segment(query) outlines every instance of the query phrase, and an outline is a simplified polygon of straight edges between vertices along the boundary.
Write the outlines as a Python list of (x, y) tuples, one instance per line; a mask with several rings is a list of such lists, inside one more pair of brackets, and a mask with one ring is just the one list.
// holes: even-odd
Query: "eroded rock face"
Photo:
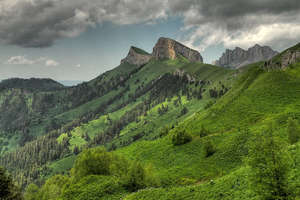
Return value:
[(126, 58), (124, 58), (121, 62), (121, 64), (127, 62), (127, 63), (139, 66), (141, 66), (149, 62), (149, 60), (153, 57), (149, 54), (145, 53), (141, 53), (138, 51), (142, 51), (135, 47), (131, 47), (128, 54)]
[(300, 51), (289, 51), (291, 50), (288, 51), (284, 54), (283, 55), (281, 61), (281, 68), (285, 69), (288, 65), (293, 64), (300, 61)]
[(300, 51), (298, 50), (289, 50), (287, 51), (280, 56), (282, 57), (278, 60), (279, 59), (271, 59), (265, 62), (263, 66), (263, 68), (267, 70), (282, 69), (284, 70), (285, 69), (291, 64), (293, 64), (297, 62), (300, 62)]
[(265, 60), (269, 60), (279, 53), (266, 46), (261, 46), (257, 44), (256, 45), (252, 47), (247, 50), (237, 47), (233, 50), (231, 50), (227, 49), (220, 59), (216, 61), (215, 60), (215, 64), (219, 66), (235, 68), (239, 68), (248, 64), (249, 64)]
[(189, 61), (194, 62), (203, 62), (203, 59), (201, 55), (198, 51), (191, 49), (176, 41), (168, 38), (160, 38), (153, 49), (153, 51), (152, 56), (156, 59), (158, 60), (163, 59), (175, 59), (180, 55), (181, 55), (188, 59)]

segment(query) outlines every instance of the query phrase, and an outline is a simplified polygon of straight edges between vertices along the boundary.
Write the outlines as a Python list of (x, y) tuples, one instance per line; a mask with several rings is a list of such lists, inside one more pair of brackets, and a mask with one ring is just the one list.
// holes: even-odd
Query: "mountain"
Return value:
[[(300, 134), (299, 118), (300, 92), (300, 64), (299, 56), (300, 48), (299, 44), (268, 60), (250, 64), (239, 70), (215, 66), (189, 60), (187, 54), (179, 53), (176, 57), (154, 56), (134, 47), (129, 50), (128, 57), (117, 67), (84, 84), (62, 90), (47, 92), (61, 101), (54, 101), (58, 108), (65, 104), (65, 109), (58, 109), (50, 106), (40, 117), (40, 122), (35, 120), (27, 125), (29, 136), (35, 130), (42, 130), (39, 136), (28, 141), (22, 146), (13, 146), (16, 134), (11, 133), (10, 139), (1, 135), (2, 146), (10, 151), (1, 150), (0, 165), (4, 165), (23, 188), (32, 183), (28, 188), (25, 196), (37, 199), (103, 199), (145, 200), (192, 199), (262, 199), (253, 187), (252, 174), (262, 168), (264, 180), (278, 181), (277, 173), (273, 176), (272, 170), (285, 170), (280, 176), (292, 189), (293, 196), (300, 196), (299, 186)], [(259, 151), (256, 155), (259, 162), (255, 171), (249, 163), (254, 150)], [(165, 52), (169, 47), (168, 42), (161, 42), (167, 46), (156, 45), (154, 52)], [(136, 62), (141, 55), (152, 56), (146, 63)], [(39, 125), (49, 122), (52, 128), (44, 129)], [(294, 142), (290, 143), (290, 133), (297, 136)], [(284, 155), (289, 155), (284, 162), (279, 157)], [(269, 151), (259, 144), (268, 144)], [(280, 149), (273, 152), (273, 147)], [(273, 159), (280, 159), (275, 164)], [(7, 94), (13, 94), (8, 89)], [(131, 60), (137, 64), (130, 64)], [(272, 181), (271, 188), (275, 186)], [(291, 158), (292, 164), (288, 165)], [(170, 55), (163, 53), (159, 55)]]
[(128, 54), (126, 58), (125, 58), (121, 61), (121, 65), (123, 63), (128, 63), (134, 65), (140, 66), (145, 64), (149, 62), (149, 61), (152, 57), (151, 55), (141, 49), (140, 49), (136, 47), (131, 47)]
[(189, 61), (194, 62), (203, 62), (203, 59), (201, 55), (198, 51), (191, 49), (176, 41), (168, 38), (163, 38), (163, 37), (158, 40), (158, 41), (153, 49), (153, 51), (152, 56), (157, 59), (174, 59), (181, 55), (182, 56), (188, 59)]
[(13, 88), (18, 89), (22, 89), (38, 91), (51, 91), (63, 89), (64, 87), (63, 85), (51, 79), (41, 79), (33, 78), (29, 79), (11, 78), (13, 79), (2, 80), (0, 83), (0, 90), (11, 89)]
[(121, 63), (127, 62), (127, 63), (140, 66), (145, 64), (148, 63), (151, 58), (153, 58), (157, 60), (168, 59), (174, 60), (180, 56), (182, 56), (191, 62), (203, 62), (203, 59), (201, 55), (198, 51), (191, 49), (176, 41), (172, 39), (168, 38), (160, 37), (153, 49), (152, 55), (136, 47), (131, 47), (127, 56), (127, 57), (122, 60)]
[[(229, 89), (234, 78), (234, 71), (220, 67), (204, 64), (200, 62), (192, 62), (188, 59), (193, 58), (191, 49), (183, 46), (181, 51), (176, 51), (176, 56), (169, 59), (162, 57), (157, 58), (135, 47), (131, 47), (127, 56), (118, 67), (105, 73), (90, 81), (71, 87), (66, 87), (61, 90), (45, 92), (41, 91), (33, 92), (12, 88), (4, 90), (0, 94), (3, 100), (1, 105), (4, 112), (0, 112), (0, 128), (2, 141), (0, 163), (9, 169), (23, 187), (33, 181), (38, 181), (35, 175), (53, 173), (51, 169), (55, 172), (60, 169), (52, 168), (51, 163), (61, 160), (69, 160), (74, 158), (74, 150), (101, 145), (105, 145), (108, 149), (113, 149), (128, 145), (135, 141), (144, 139), (151, 140), (158, 138), (160, 134), (158, 130), (165, 126), (178, 123), (184, 118), (193, 114), (199, 107), (203, 108), (207, 103), (225, 94)], [(162, 52), (171, 47), (167, 44), (159, 42), (161, 51), (156, 44), (154, 52)], [(143, 56), (150, 57), (150, 59), (145, 61)], [(32, 166), (36, 166), (34, 171), (30, 170)], [(199, 52), (193, 54), (200, 56)]]
[(261, 61), (268, 60), (278, 54), (279, 53), (266, 46), (261, 46), (257, 44), (256, 45), (252, 47), (247, 50), (237, 47), (233, 50), (227, 49), (226, 50), (220, 58), (220, 59), (214, 62), (217, 66), (228, 67), (235, 68), (239, 68), (246, 65), (257, 62)]
[(285, 69), (290, 65), (291, 65), (295, 64), (300, 61), (300, 43), (295, 46), (294, 47), (287, 50), (269, 60), (265, 61), (263, 68), (267, 70), (281, 69)]

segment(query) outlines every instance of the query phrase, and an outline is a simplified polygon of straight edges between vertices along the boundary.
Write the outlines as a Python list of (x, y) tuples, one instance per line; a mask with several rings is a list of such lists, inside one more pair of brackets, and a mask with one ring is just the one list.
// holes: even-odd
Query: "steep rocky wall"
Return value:
[(270, 47), (266, 46), (261, 46), (256, 44), (256, 45), (252, 47), (247, 50), (237, 47), (233, 50), (231, 50), (227, 49), (220, 59), (216, 61), (215, 60), (215, 64), (219, 66), (235, 68), (239, 68), (248, 64), (270, 59), (271, 58), (278, 54), (278, 52), (272, 50)]
[(123, 63), (127, 62), (127, 63), (139, 66), (141, 66), (149, 62), (149, 60), (153, 57), (150, 54), (140, 53), (136, 50), (139, 50), (135, 47), (131, 47), (127, 56), (127, 57), (122, 60), (121, 63)]
[(300, 62), (300, 51), (298, 50), (295, 51), (289, 50), (282, 54), (280, 60), (276, 59), (271, 59), (265, 62), (263, 66), (264, 69), (266, 70), (283, 69), (283, 70), (289, 66), (287, 65), (293, 64), (297, 62)]
[(203, 62), (203, 59), (200, 53), (197, 51), (187, 47), (174, 40), (167, 38), (163, 38), (163, 37), (158, 40), (158, 41), (153, 49), (153, 51), (152, 56), (158, 60), (161, 59), (174, 59), (181, 55), (188, 59), (189, 61), (194, 62)]

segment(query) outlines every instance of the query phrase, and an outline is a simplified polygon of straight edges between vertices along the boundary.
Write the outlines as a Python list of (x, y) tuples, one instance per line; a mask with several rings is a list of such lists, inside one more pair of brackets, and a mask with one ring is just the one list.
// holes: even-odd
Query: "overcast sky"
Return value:
[(108, 70), (117, 66), (122, 58), (125, 57), (131, 45), (139, 47), (151, 52), (158, 38), (162, 36), (175, 39), (201, 52), (206, 63), (210, 63), (220, 57), (225, 48), (233, 48), (237, 46), (247, 49), (257, 43), (261, 45), (269, 45), (274, 49), (280, 51), (299, 42), (300, 38), (300, 5), (299, 0), (186, 0), (68, 0), (0, 0), (0, 79), (15, 77), (29, 78), (34, 77), (48, 77), (58, 80), (89, 80)]

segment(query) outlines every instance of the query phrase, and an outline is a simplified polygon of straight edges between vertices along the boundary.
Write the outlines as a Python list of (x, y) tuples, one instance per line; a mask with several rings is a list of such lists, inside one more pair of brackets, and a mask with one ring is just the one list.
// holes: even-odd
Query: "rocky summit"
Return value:
[(289, 65), (296, 64), (294, 63), (300, 62), (300, 49), (297, 49), (293, 50), (288, 50), (282, 53), (279, 57), (275, 57), (271, 59), (264, 62), (263, 68), (269, 71), (271, 70), (278, 69), (282, 70), (286, 69)]
[(158, 41), (153, 49), (153, 51), (152, 56), (156, 59), (158, 60), (163, 59), (174, 59), (178, 57), (180, 55), (186, 58), (190, 61), (193, 62), (203, 62), (203, 59), (201, 55), (198, 51), (192, 49), (174, 40), (167, 38), (163, 38), (163, 37), (158, 40)]
[(268, 46), (261, 46), (257, 44), (256, 45), (252, 47), (247, 50), (237, 47), (233, 50), (227, 49), (223, 54), (220, 59), (214, 62), (214, 64), (219, 66), (235, 68), (239, 68), (248, 64), (249, 64), (265, 60), (269, 60), (279, 53), (273, 50)]
[(121, 63), (125, 63), (126, 62), (134, 65), (141, 66), (147, 63), (148, 63), (151, 58), (155, 58), (156, 60), (169, 59), (173, 60), (177, 58), (179, 55), (184, 57), (190, 61), (191, 62), (203, 62), (203, 59), (201, 55), (198, 51), (192, 49), (172, 39), (162, 37), (158, 41), (153, 49), (152, 55), (143, 50), (136, 47), (131, 47), (128, 54), (126, 58), (122, 59)]
[(151, 55), (144, 51), (136, 47), (133, 47), (133, 45), (130, 49), (128, 54), (127, 57), (122, 60), (121, 63), (123, 63), (127, 62), (127, 63), (139, 66), (141, 66), (149, 62), (149, 61), (152, 57)]

